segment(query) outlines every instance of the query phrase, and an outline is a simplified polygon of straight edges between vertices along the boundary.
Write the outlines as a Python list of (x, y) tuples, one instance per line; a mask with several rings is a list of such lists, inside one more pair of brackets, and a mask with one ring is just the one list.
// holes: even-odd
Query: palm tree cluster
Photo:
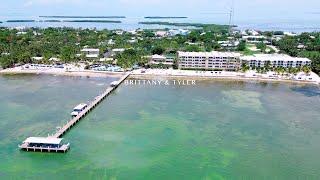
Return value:
[(267, 61), (265, 65), (262, 67), (254, 67), (250, 68), (246, 63), (242, 63), (241, 68), (242, 71), (245, 72), (251, 69), (254, 70), (255, 70), (259, 73), (265, 73), (271, 71), (275, 72), (280, 75), (287, 74), (296, 74), (299, 72), (303, 72), (307, 74), (308, 74), (311, 72), (311, 68), (308, 66), (303, 66), (295, 68), (293, 67), (287, 67), (289, 68), (283, 67), (273, 67), (269, 61)]

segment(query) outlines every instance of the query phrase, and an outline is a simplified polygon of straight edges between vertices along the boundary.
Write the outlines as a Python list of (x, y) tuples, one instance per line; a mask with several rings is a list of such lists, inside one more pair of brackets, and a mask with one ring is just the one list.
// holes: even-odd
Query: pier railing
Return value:
[[(95, 97), (95, 99), (90, 103), (89, 103), (88, 107), (81, 112), (75, 117), (73, 118), (60, 128), (54, 135), (50, 136), (51, 137), (56, 138), (60, 138), (67, 132), (82, 119), (88, 114), (98, 105), (108, 96), (129, 76), (130, 76), (131, 72), (127, 73), (122, 77), (118, 81), (118, 83), (112, 86), (113, 87), (109, 86), (103, 91), (103, 93)], [(37, 151), (35, 150), (40, 150), (40, 152), (43, 152), (43, 150), (48, 150), (45, 152), (57, 152), (60, 150), (54, 149), (49, 149), (41, 147), (42, 148), (32, 147), (28, 147), (28, 145), (27, 144), (23, 144), (19, 146), (21, 148), (19, 149), (28, 150), (26, 151), (32, 150)], [(69, 143), (68, 146), (64, 145), (62, 145), (63, 149), (63, 152), (67, 152), (65, 151), (69, 149)]]
[(130, 73), (126, 73), (118, 82), (118, 84), (112, 87), (108, 87), (103, 93), (95, 97), (95, 99), (90, 103), (86, 109), (79, 113), (79, 115), (73, 118), (66, 124), (56, 132), (52, 137), (59, 138), (61, 137), (68, 131), (83, 118), (89, 113), (98, 105), (111, 93), (130, 75)]

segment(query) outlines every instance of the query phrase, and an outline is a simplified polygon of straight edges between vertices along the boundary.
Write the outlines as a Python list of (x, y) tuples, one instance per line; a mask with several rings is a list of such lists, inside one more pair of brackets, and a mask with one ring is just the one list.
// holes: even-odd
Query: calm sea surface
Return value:
[[(104, 20), (118, 20), (123, 22), (121, 23), (97, 23), (61, 22), (29, 22), (7, 23), (6, 20), (35, 20), (39, 21), (44, 20), (66, 20), (66, 19), (48, 18), (41, 18), (37, 16), (29, 16), (15, 15), (5, 16), (0, 14), (0, 20), (4, 23), (0, 23), (0, 27), (38, 27), (42, 28), (53, 27), (70, 27), (77, 28), (104, 29), (108, 29), (112, 30), (115, 29), (132, 30), (140, 28), (147, 29), (155, 29), (170, 28), (174, 29), (185, 28), (187, 27), (180, 27), (157, 25), (147, 25), (139, 24), (139, 22), (150, 21), (179, 22), (177, 23), (196, 23), (229, 24), (229, 16), (225, 15), (211, 15), (209, 14), (196, 17), (190, 17), (186, 19), (145, 19), (142, 17), (129, 17), (122, 19), (101, 19)], [(277, 31), (277, 30), (300, 33), (301, 32), (307, 32), (320, 31), (320, 22), (318, 16), (313, 16), (309, 17), (306, 17), (302, 19), (273, 19), (239, 20), (235, 19), (234, 24), (236, 24), (240, 30), (251, 29), (263, 30), (268, 31)], [(80, 20), (78, 19), (67, 19), (68, 20)], [(100, 19), (90, 19), (93, 20), (102, 20)]]
[(68, 133), (64, 137), (71, 145), (71, 150), (65, 154), (36, 153), (19, 151), (17, 145), (28, 136), (45, 136), (51, 133), (68, 119), (71, 109), (77, 104), (92, 99), (111, 82), (113, 78), (59, 77), (51, 76), (33, 76), (0, 76), (0, 179), (137, 179), (302, 179), (320, 179), (320, 173), (320, 91), (319, 87), (289, 84), (221, 81), (198, 81), (195, 87), (178, 86), (122, 85), (109, 97)]

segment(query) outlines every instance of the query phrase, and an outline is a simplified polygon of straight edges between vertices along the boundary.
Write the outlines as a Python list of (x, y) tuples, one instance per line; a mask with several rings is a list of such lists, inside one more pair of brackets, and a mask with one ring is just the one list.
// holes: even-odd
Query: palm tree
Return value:
[(265, 66), (264, 66), (266, 71), (270, 71), (271, 64), (270, 61), (266, 61)]
[(284, 75), (285, 71), (286, 71), (284, 67), (280, 67), (280, 71), (279, 71), (281, 75)]
[(299, 71), (299, 69), (297, 68), (293, 68), (292, 71), (293, 74), (296, 75), (297, 75), (297, 74)]
[(281, 68), (280, 67), (276, 67), (275, 70), (275, 71), (279, 76), (281, 72)]
[(246, 63), (242, 63), (241, 68), (242, 71), (245, 72), (249, 70), (250, 68)]
[(310, 67), (305, 65), (305, 66), (302, 67), (302, 71), (306, 74), (310, 74), (311, 70)]

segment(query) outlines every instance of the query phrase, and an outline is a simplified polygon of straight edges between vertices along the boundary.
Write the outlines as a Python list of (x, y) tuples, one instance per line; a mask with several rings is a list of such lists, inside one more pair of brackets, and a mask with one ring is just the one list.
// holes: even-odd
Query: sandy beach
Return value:
[[(313, 73), (307, 77), (312, 77), (312, 80), (306, 78), (306, 76), (301, 75), (301, 79), (298, 80), (298, 77), (276, 75), (271, 72), (272, 76), (267, 74), (260, 74), (250, 71), (245, 73), (241, 72), (229, 72), (223, 71), (219, 72), (213, 71), (200, 71), (180, 70), (166, 69), (168, 70), (158, 69), (150, 69), (143, 71), (143, 73), (141, 69), (137, 70), (133, 70), (130, 77), (136, 79), (142, 78), (146, 79), (167, 78), (174, 78), (194, 80), (218, 80), (241, 81), (249, 81), (272, 82), (299, 83), (302, 84), (313, 84), (320, 85), (320, 80), (319, 76)], [(71, 76), (94, 77), (121, 77), (125, 72), (114, 72), (98, 71), (78, 69), (68, 70), (55, 68), (43, 69), (26, 69), (19, 67), (7, 69), (0, 71), (0, 75), (30, 74), (34, 74), (41, 75), (41, 74), (63, 76)]]
[(0, 71), (0, 75), (6, 75), (25, 74), (35, 74), (39, 75), (44, 74), (48, 75), (67, 76), (74, 76), (93, 77), (119, 77), (119, 78), (125, 73), (121, 72), (108, 72), (96, 71), (86, 70), (70, 71), (66, 71), (63, 69), (56, 69), (40, 70), (32, 69), (34, 70), (28, 69), (30, 70), (15, 68), (10, 68), (12, 69), (8, 69), (2, 70)]
[(292, 83), (307, 84), (311, 84), (320, 85), (320, 80), (319, 76), (313, 73), (313, 80), (307, 80), (303, 79), (299, 80), (295, 80), (294, 77), (281, 76), (279, 75), (271, 77), (268, 77), (268, 75), (255, 73), (249, 72), (245, 73), (239, 72), (227, 72), (223, 71), (221, 72), (201, 71), (179, 70), (159, 70), (151, 69), (144, 72), (145, 73), (141, 73), (141, 70), (137, 70), (133, 71), (130, 77), (137, 79), (142, 78), (146, 79), (163, 78), (173, 78), (173, 79), (177, 78), (181, 79), (198, 80), (218, 80), (241, 81), (249, 81), (272, 82), (277, 82)]
[(285, 83), (304, 84), (309, 84), (320, 85), (319, 83), (307, 81), (297, 81), (293, 80), (277, 79), (257, 78), (249, 78), (243, 77), (237, 76), (239, 77), (218, 76), (214, 77), (196, 76), (192, 76), (174, 75), (160, 75), (140, 74), (133, 74), (129, 76), (132, 79), (155, 79), (164, 78), (168, 79), (195, 80), (207, 81), (211, 80), (220, 81), (239, 81), (258, 82), (264, 82)]

